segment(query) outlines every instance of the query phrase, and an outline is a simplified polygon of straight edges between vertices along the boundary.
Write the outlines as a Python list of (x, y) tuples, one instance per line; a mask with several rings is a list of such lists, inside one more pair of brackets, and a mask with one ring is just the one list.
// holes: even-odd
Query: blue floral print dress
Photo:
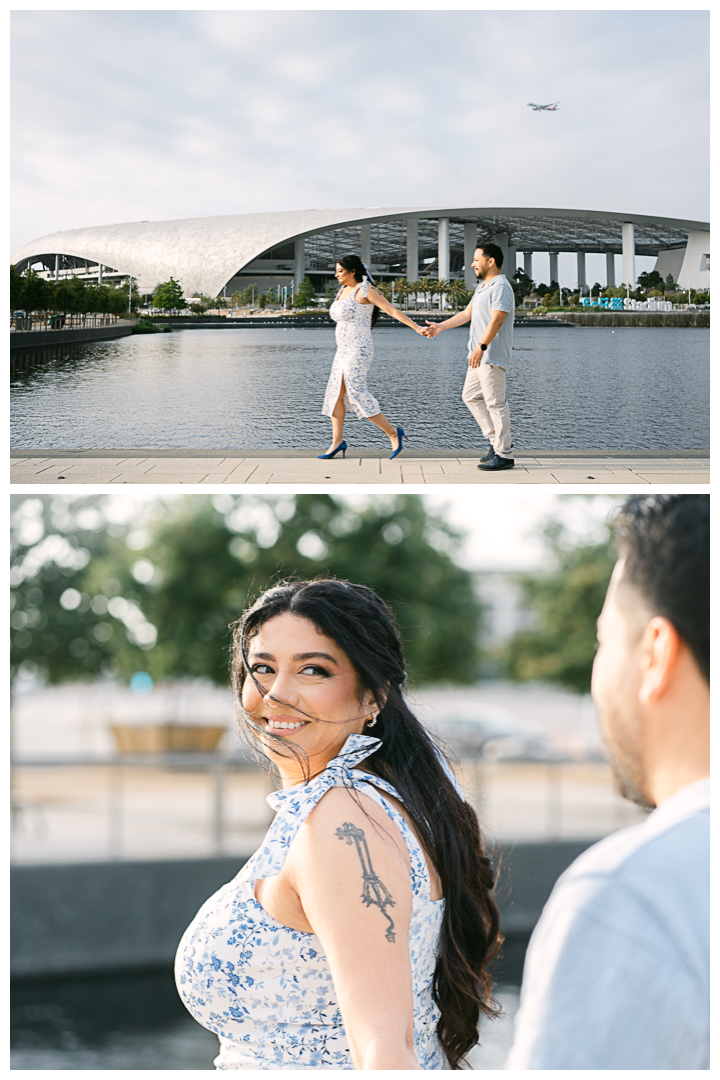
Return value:
[(363, 298), (367, 298), (368, 278), (363, 276), (361, 284), (356, 287), (350, 295), (341, 300), (335, 300), (328, 311), (331, 317), (336, 323), (336, 342), (337, 348), (325, 394), (322, 414), (331, 416), (339, 396), (343, 375), (345, 380), (345, 404), (350, 406), (359, 418), (368, 418), (381, 412), (379, 403), (367, 388), (366, 379), (374, 354), (371, 326), (373, 305), (359, 303), (356, 298), (359, 292)]
[(274, 920), (255, 898), (255, 880), (279, 874), (295, 834), (320, 799), (332, 786), (350, 786), (372, 797), (396, 824), (408, 847), (411, 868), (412, 910), (409, 935), (414, 1007), (414, 1049), (422, 1069), (440, 1070), (447, 1067), (436, 1034), (439, 1011), (431, 995), (444, 900), (431, 901), (429, 872), (420, 845), (405, 820), (382, 792), (398, 797), (391, 784), (355, 767), (381, 744), (377, 738), (352, 734), (323, 772), (304, 785), (275, 792), (267, 797), (277, 814), (260, 848), (232, 881), (224, 886), (205, 903), (181, 939), (176, 958), (176, 982), (181, 999), (197, 1021), (220, 1037), (220, 1052), (214, 1063), (218, 1069), (292, 1070), (299, 1069), (354, 1070), (329, 966), (319, 939), (314, 934), (294, 930)]

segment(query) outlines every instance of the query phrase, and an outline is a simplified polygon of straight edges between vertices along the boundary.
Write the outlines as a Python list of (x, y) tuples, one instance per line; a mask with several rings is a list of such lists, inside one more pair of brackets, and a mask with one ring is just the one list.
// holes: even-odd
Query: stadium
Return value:
[[(377, 279), (462, 279), (472, 287), (476, 279), (470, 265), (477, 242), (493, 240), (505, 253), (503, 271), (510, 277), (519, 266), (532, 278), (534, 253), (549, 253), (550, 279), (558, 281), (558, 253), (569, 252), (576, 254), (576, 278), (561, 284), (587, 291), (586, 254), (597, 253), (606, 255), (605, 285), (636, 284), (635, 256), (654, 256), (663, 279), (670, 275), (681, 288), (709, 289), (710, 227), (708, 222), (586, 210), (522, 208), (451, 207), (369, 208), (349, 210), (321, 209), (218, 216), (153, 222), (145, 221), (80, 228), (55, 233), (23, 245), (11, 258), (21, 272), (30, 267), (44, 277), (59, 280), (72, 275), (91, 281), (122, 283), (133, 277), (140, 293), (146, 294), (171, 276), (182, 285), (185, 295), (229, 296), (253, 283), (260, 289), (296, 286), (307, 274), (320, 292), (333, 277), (336, 258), (358, 251)], [(622, 275), (616, 280), (616, 256), (621, 256)]]

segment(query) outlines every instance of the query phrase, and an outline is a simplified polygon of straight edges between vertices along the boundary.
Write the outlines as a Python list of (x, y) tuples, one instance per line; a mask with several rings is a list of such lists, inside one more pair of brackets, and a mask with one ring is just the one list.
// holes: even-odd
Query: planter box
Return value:
[(215, 751), (227, 729), (223, 726), (174, 724), (173, 723), (145, 725), (110, 725), (119, 753), (209, 752)]

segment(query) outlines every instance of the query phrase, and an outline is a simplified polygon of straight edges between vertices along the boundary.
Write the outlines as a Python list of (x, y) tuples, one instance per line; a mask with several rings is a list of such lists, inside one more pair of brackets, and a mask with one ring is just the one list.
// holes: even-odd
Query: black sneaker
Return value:
[(483, 471), (498, 471), (500, 470), (514, 467), (515, 463), (514, 459), (502, 457), (496, 454), (493, 454), (492, 458), (485, 463), (478, 464), (477, 468)]
[(485, 463), (490, 461), (495, 455), (495, 450), (491, 447), (484, 456), (479, 459), (481, 463)]

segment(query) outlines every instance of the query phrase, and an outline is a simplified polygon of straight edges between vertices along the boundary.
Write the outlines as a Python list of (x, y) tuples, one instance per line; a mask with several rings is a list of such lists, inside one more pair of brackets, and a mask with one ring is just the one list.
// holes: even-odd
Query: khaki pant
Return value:
[(506, 458), (512, 458), (509, 405), (506, 400), (506, 374), (504, 368), (484, 363), (476, 368), (468, 367), (462, 398), (481, 428), (483, 434), (491, 443), (496, 454)]

